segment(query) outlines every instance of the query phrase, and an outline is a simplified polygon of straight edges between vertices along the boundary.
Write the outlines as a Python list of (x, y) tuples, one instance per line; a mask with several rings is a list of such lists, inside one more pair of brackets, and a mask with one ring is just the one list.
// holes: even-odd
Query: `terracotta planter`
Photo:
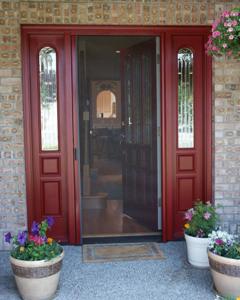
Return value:
[(209, 267), (209, 263), (208, 259), (207, 250), (210, 239), (209, 238), (205, 238), (193, 237), (186, 234), (185, 233), (185, 237), (187, 248), (187, 252), (188, 260), (190, 264), (196, 267), (204, 268)]
[(23, 300), (47, 300), (52, 299), (56, 291), (58, 285), (60, 273), (62, 262), (64, 255), (64, 251), (60, 255), (53, 259), (48, 261), (26, 261), (20, 260), (10, 257), (10, 261), (16, 282), (18, 290)]
[(208, 255), (211, 272), (216, 290), (221, 296), (226, 297), (231, 297), (235, 299), (240, 296), (240, 260), (228, 258), (220, 256), (208, 251)]

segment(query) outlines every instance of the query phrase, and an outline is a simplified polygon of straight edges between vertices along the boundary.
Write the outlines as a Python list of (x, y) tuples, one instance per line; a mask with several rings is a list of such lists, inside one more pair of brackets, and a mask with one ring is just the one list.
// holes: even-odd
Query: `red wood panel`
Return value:
[(178, 160), (178, 171), (194, 171), (195, 166), (194, 163), (194, 155), (179, 155), (177, 156)]
[[(177, 183), (177, 191), (178, 199), (177, 197), (178, 203), (177, 207), (178, 211), (184, 211), (188, 209), (188, 208), (192, 206), (192, 202), (194, 197), (194, 178), (178, 178)], [(177, 223), (181, 226), (182, 225), (182, 221), (180, 220), (179, 222), (175, 222)]]
[(61, 215), (61, 191), (60, 193), (61, 187), (61, 183), (58, 181), (43, 181), (42, 184), (43, 205), (43, 214), (47, 216), (56, 216)]
[(60, 175), (60, 159), (57, 157), (53, 157), (49, 158), (42, 158), (42, 174), (46, 175), (49, 174)]

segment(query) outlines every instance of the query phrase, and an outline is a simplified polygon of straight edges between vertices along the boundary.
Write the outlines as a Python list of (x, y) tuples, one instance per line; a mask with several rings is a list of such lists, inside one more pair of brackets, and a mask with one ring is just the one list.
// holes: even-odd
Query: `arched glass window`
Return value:
[(39, 61), (40, 99), (41, 125), (41, 150), (46, 151), (55, 151), (59, 149), (58, 136), (58, 110), (57, 91), (56, 52), (53, 48), (49, 47), (45, 47), (40, 50), (39, 55)]
[(191, 50), (186, 48), (181, 48), (178, 53), (178, 148), (194, 148), (194, 96), (193, 92), (194, 88), (193, 83), (193, 54)]
[(116, 118), (116, 97), (114, 93), (112, 91), (108, 90), (105, 90), (98, 93), (96, 99), (96, 112), (97, 118)]

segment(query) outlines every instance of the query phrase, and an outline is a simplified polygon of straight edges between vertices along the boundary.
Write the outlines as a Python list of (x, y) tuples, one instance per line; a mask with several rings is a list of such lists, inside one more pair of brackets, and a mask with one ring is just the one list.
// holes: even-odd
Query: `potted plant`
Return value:
[(26, 231), (20, 232), (13, 237), (9, 231), (5, 236), (5, 241), (12, 244), (12, 249), (10, 255), (10, 260), (19, 293), (24, 300), (43, 300), (52, 299), (56, 291), (58, 285), (61, 266), (64, 255), (63, 248), (53, 239), (46, 236), (47, 230), (52, 227), (54, 221), (52, 217), (48, 217), (40, 223), (33, 222), (30, 234)]
[(238, 58), (240, 58), (240, 8), (236, 8), (231, 11), (223, 11), (219, 18), (214, 21), (212, 25), (212, 34), (210, 35), (206, 44), (206, 50), (209, 55), (216, 56), (220, 56), (224, 55), (231, 56)]
[(208, 236), (215, 228), (217, 220), (217, 215), (215, 207), (209, 202), (205, 203), (201, 201), (197, 201), (193, 208), (189, 209), (185, 214), (185, 220), (188, 221), (184, 224), (185, 232), (185, 238), (187, 246), (187, 250), (188, 260), (191, 265), (198, 267), (209, 267), (207, 252), (207, 248), (209, 243), (209, 239)]
[(236, 238), (236, 237), (224, 231), (214, 231), (209, 235), (210, 239), (208, 250), (208, 255), (211, 272), (216, 290), (221, 296), (229, 298), (235, 298), (240, 297), (240, 242)]

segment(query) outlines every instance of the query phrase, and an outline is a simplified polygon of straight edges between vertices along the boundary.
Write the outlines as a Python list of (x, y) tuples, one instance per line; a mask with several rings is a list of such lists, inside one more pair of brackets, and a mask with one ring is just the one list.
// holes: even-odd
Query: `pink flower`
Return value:
[(211, 213), (207, 212), (205, 212), (203, 216), (205, 220), (209, 220), (211, 217)]
[(233, 28), (234, 27), (238, 25), (238, 24), (237, 20), (233, 20), (232, 23)]
[(215, 30), (219, 24), (220, 23), (220, 19), (216, 19), (212, 24), (212, 31), (216, 31)]
[(233, 16), (238, 16), (238, 12), (231, 12), (230, 15)]
[(230, 35), (229, 38), (229, 40), (233, 40), (234, 39), (234, 35)]
[(230, 32), (234, 31), (233, 30), (232, 26), (231, 28), (230, 26), (227, 31)]
[(220, 49), (218, 47), (214, 46), (212, 46), (212, 51), (218, 51)]
[(193, 216), (193, 211), (192, 210), (188, 210), (185, 214), (185, 218), (186, 220), (191, 221)]
[(227, 44), (225, 42), (222, 46), (223, 48), (227, 48)]
[(224, 26), (227, 27), (228, 27), (228, 23), (226, 22), (224, 22)]
[(228, 51), (227, 54), (227, 56), (231, 56), (232, 55), (232, 51)]
[(40, 245), (44, 244), (45, 241), (43, 237), (39, 236), (37, 236), (29, 235), (29, 240), (34, 242), (36, 245)]
[(229, 11), (225, 11), (222, 13), (222, 17), (229, 17), (230, 13)]
[(213, 37), (215, 38), (221, 35), (222, 34), (218, 31), (214, 31), (212, 34)]

